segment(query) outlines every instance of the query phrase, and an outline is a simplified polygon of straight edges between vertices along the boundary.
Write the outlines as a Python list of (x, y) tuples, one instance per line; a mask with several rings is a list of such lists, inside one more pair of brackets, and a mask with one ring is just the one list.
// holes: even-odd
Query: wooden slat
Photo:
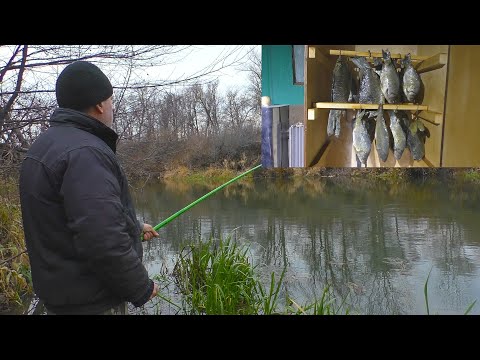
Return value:
[(443, 113), (432, 111), (423, 111), (425, 112), (421, 112), (418, 116), (419, 118), (432, 124), (437, 126), (441, 124), (443, 121)]
[(436, 126), (440, 125), (440, 123), (435, 122), (429, 119), (425, 118), (421, 116), (419, 116), (417, 117), (423, 121), (425, 121), (432, 124)]
[[(370, 104), (348, 103), (343, 103), (321, 102), (317, 102), (314, 106), (318, 109), (361, 109), (374, 110), (379, 108), (379, 104)], [(405, 110), (424, 111), (428, 111), (428, 105), (403, 104), (383, 104), (383, 108), (386, 110)]]
[(315, 108), (311, 108), (307, 110), (307, 120), (316, 120), (318, 117), (319, 109)]
[[(336, 50), (332, 50), (334, 49), (330, 50), (330, 55), (337, 55), (354, 56), (358, 56), (370, 58), (382, 58), (383, 56), (381, 52), (364, 52), (358, 51)], [(411, 60), (415, 62), (416, 61), (422, 61), (426, 60), (430, 57), (428, 56), (420, 56), (412, 54), (411, 55)], [(400, 53), (394, 54), (392, 52), (391, 57), (393, 59), (400, 58), (404, 58), (406, 54), (398, 54)]]
[[(430, 130), (430, 137), (426, 139), (425, 146), (425, 153), (431, 163), (436, 167), (441, 166), (442, 147), (443, 139), (448, 137), (448, 133), (443, 130), (444, 116), (443, 112), (445, 108), (446, 98), (447, 72), (448, 65), (437, 70), (428, 72), (421, 74), (424, 90), (424, 95), (421, 102), (429, 105), (429, 112), (419, 112), (420, 117), (427, 119), (423, 124)], [(418, 54), (427, 55), (431, 57), (437, 54), (444, 53), (448, 54), (450, 45), (418, 45)], [(442, 125), (441, 126), (431, 125), (433, 123)], [(449, 125), (447, 120), (445, 126)]]
[(448, 59), (448, 55), (445, 53), (441, 53), (434, 55), (423, 61), (416, 66), (416, 70), (418, 74), (441, 68), (442, 67), (447, 63)]
[(311, 120), (309, 121), (315, 120), (319, 118), (323, 118), (328, 119), (328, 117), (330, 110), (331, 109), (308, 108), (310, 109), (307, 109), (307, 120)]
[(308, 55), (310, 59), (314, 59), (324, 64), (327, 64), (329, 61), (325, 55), (320, 52), (322, 51), (320, 51), (313, 46), (309, 46), (308, 49)]

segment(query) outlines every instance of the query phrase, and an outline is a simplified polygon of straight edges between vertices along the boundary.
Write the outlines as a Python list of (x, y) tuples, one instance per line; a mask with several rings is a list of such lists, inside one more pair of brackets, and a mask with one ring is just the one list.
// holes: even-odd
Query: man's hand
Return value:
[(143, 239), (144, 241), (149, 240), (155, 237), (158, 237), (159, 235), (153, 228), (150, 224), (146, 224), (146, 222), (143, 226)]
[(151, 295), (149, 299), (149, 301), (156, 296), (159, 290), (158, 285), (155, 283), (154, 282), (154, 287)]

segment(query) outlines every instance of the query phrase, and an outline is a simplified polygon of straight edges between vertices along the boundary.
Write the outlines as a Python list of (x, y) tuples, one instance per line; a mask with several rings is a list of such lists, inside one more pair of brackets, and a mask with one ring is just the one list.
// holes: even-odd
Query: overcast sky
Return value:
[[(222, 65), (226, 66), (223, 70), (215, 71), (210, 75), (203, 80), (213, 79), (218, 77), (220, 81), (219, 90), (223, 92), (226, 88), (236, 87), (240, 88), (248, 86), (248, 72), (241, 70), (242, 64), (248, 61), (249, 52), (255, 51), (260, 54), (261, 45), (195, 45), (188, 53), (180, 54), (174, 63), (170, 65), (163, 65), (157, 68), (150, 68), (143, 77), (153, 79), (157, 76), (159, 80), (182, 78), (210, 70), (220, 69)], [(224, 59), (222, 63), (218, 61)]]
[[(255, 51), (260, 54), (261, 45), (194, 45), (183, 51), (167, 57), (169, 64), (146, 68), (135, 69), (131, 77), (130, 85), (137, 83), (138, 79), (143, 79), (151, 84), (169, 83), (177, 80), (195, 76), (210, 71), (211, 74), (201, 78), (200, 81), (205, 82), (218, 78), (220, 82), (219, 89), (222, 92), (228, 88), (235, 87), (242, 89), (248, 86), (248, 71), (242, 71), (250, 52)], [(56, 78), (66, 65), (61, 65), (48, 68), (36, 69), (35, 74), (29, 71), (24, 74), (24, 82), (21, 88), (26, 89), (40, 82), (43, 89), (54, 89)], [(107, 74), (114, 86), (121, 86), (125, 84), (126, 76), (124, 69), (108, 67), (101, 62), (96, 64)], [(6, 64), (12, 53), (11, 51), (15, 46), (0, 47), (0, 68)], [(7, 83), (0, 87), (0, 91), (10, 91)], [(16, 75), (12, 74), (14, 80)]]

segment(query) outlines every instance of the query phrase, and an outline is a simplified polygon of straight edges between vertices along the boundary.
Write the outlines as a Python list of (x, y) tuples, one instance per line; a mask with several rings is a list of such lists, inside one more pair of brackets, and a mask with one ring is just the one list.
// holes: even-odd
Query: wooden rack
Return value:
[[(441, 68), (447, 63), (448, 59), (448, 55), (445, 53), (439, 53), (432, 56), (422, 56), (411, 54), (411, 59), (418, 74)], [(364, 52), (345, 50), (330, 50), (330, 55), (358, 56), (365, 57), (369, 60), (373, 60), (373, 58), (382, 58), (383, 56), (381, 52)], [(391, 55), (391, 59), (400, 59), (405, 57), (405, 54), (396, 53)]]
[[(314, 108), (307, 109), (307, 120), (317, 120), (320, 109), (335, 109), (358, 110), (364, 109), (369, 110), (378, 110), (379, 104), (342, 103), (324, 102), (316, 102)], [(409, 103), (407, 104), (383, 104), (383, 110), (402, 110), (418, 112), (423, 111), (422, 116), (418, 116), (419, 118), (435, 125), (440, 125), (444, 114), (429, 110), (428, 105), (418, 105)], [(432, 56), (421, 56), (412, 54), (411, 59), (418, 74), (441, 68), (447, 63), (448, 57), (446, 53), (439, 53)], [(333, 55), (356, 56), (366, 57), (369, 60), (373, 60), (373, 58), (380, 58), (384, 55), (380, 52), (341, 50), (331, 49), (328, 54)], [(321, 62), (327, 62), (328, 58), (313, 46), (309, 46), (308, 55), (310, 59), (315, 59)], [(392, 53), (391, 58), (396, 59), (405, 57), (405, 54), (396, 53)]]
[[(343, 103), (321, 102), (317, 102), (315, 105), (316, 108), (321, 109), (356, 109), (360, 110), (362, 109), (371, 110), (375, 110), (379, 108), (379, 104), (352, 103)], [(424, 111), (428, 111), (428, 105), (404, 104), (383, 104), (383, 110), (407, 110)]]
[[(421, 119), (437, 126), (441, 124), (443, 116), (442, 113), (430, 110), (427, 105), (405, 104), (383, 104), (383, 110), (401, 110), (410, 111), (416, 113), (421, 113), (421, 115), (416, 115)], [(307, 120), (316, 120), (319, 116), (319, 112), (326, 109), (334, 109), (357, 110), (375, 110), (379, 108), (379, 104), (370, 104), (348, 103), (317, 102), (314, 108), (307, 109)]]
[[(366, 52), (362, 51), (362, 52), (357, 51), (345, 50), (330, 50), (330, 55), (334, 55), (355, 56), (365, 57), (368, 59), (378, 58), (382, 58), (383, 54), (380, 52)], [(417, 62), (426, 60), (430, 58), (429, 56), (420, 56), (411, 54), (411, 58), (412, 62)], [(393, 59), (403, 58), (406, 56), (399, 53), (392, 53), (390, 57)]]

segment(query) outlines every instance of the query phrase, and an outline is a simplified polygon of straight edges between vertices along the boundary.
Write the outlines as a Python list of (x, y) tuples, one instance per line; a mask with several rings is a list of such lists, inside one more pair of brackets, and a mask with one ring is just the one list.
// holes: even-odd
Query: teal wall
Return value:
[(293, 85), (292, 45), (262, 45), (262, 96), (269, 96), (271, 100), (271, 105), (304, 105), (304, 85)]

